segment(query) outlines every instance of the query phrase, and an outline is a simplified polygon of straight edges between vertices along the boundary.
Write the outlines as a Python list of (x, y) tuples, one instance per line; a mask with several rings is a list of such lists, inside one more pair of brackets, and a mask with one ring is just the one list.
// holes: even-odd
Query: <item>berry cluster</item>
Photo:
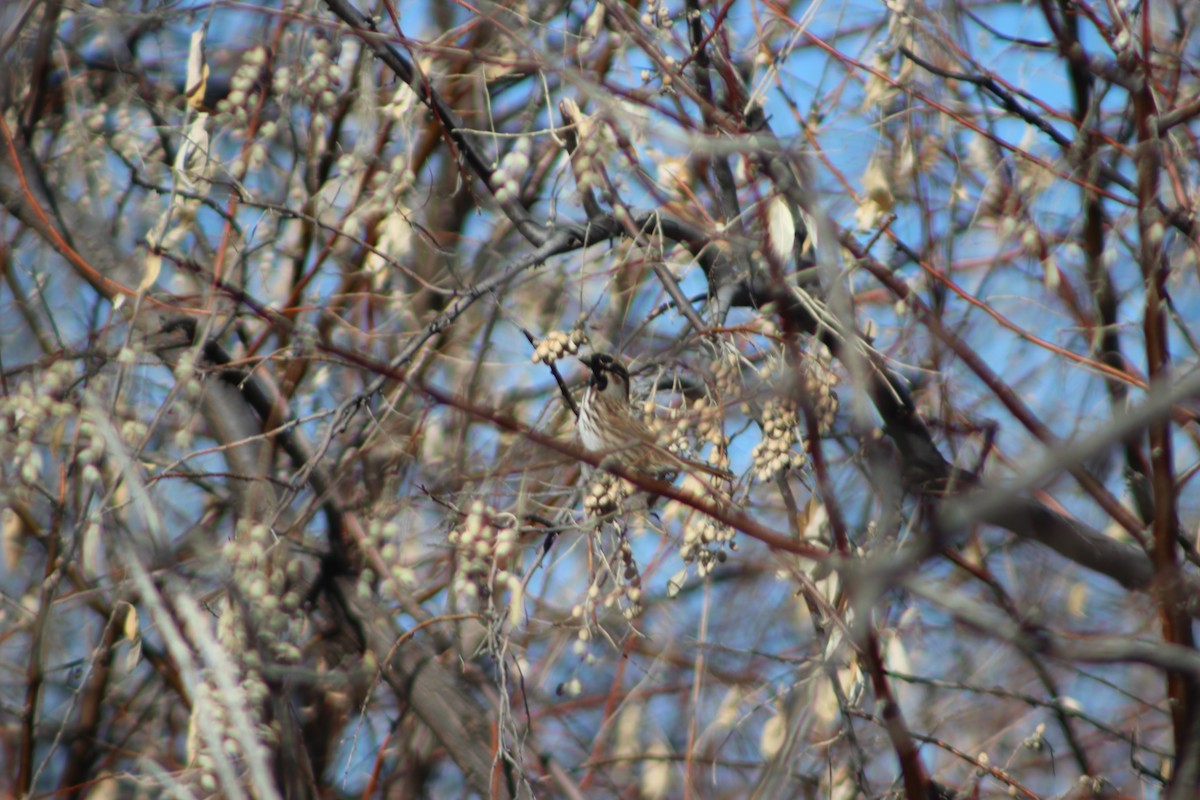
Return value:
[(724, 562), (728, 555), (727, 550), (735, 550), (734, 529), (704, 514), (692, 514), (684, 526), (684, 541), (680, 549), (680, 556), (686, 564), (696, 564), (697, 574), (701, 577), (705, 577), (719, 564)]
[[(39, 376), (37, 382), (23, 381), (14, 391), (0, 398), (0, 423), (8, 433), (0, 438), (0, 457), (15, 468), (21, 482), (31, 487), (41, 487), (45, 452), (49, 440), (56, 438), (52, 430), (56, 421), (69, 420), (78, 417), (78, 409), (72, 404), (60, 398), (66, 385), (74, 378), (74, 370), (69, 362), (59, 361)], [(99, 480), (95, 465), (104, 451), (105, 442), (101, 434), (90, 425), (80, 431), (80, 440), (85, 443), (76, 455), (77, 461), (86, 472), (85, 479), (89, 484)]]
[(577, 328), (569, 332), (551, 331), (536, 344), (532, 359), (532, 363), (540, 363), (553, 364), (558, 360), (577, 353), (581, 345), (586, 344), (589, 340), (584, 330)]
[(311, 50), (302, 61), (304, 66), (298, 75), (287, 66), (278, 67), (272, 74), (272, 90), (277, 97), (293, 97), (304, 100), (315, 110), (328, 110), (336, 104), (342, 81), (342, 68), (337, 62), (339, 53), (325, 37), (317, 36), (311, 38)]
[(473, 502), (462, 525), (450, 533), (449, 542), (455, 547), (455, 567), (452, 585), (455, 594), (468, 599), (487, 599), (492, 597), (498, 588), (507, 589), (515, 598), (521, 590), (521, 580), (506, 567), (514, 556), (519, 538), (516, 517), (510, 513), (496, 511), (478, 500)]
[(521, 184), (528, 172), (530, 164), (529, 154), (531, 146), (528, 138), (520, 138), (509, 152), (504, 156), (499, 165), (492, 174), (490, 180), (497, 202), (503, 203), (509, 200), (519, 200)]
[[(238, 614), (229, 613), (235, 606), (227, 607), (222, 614), (222, 621), (236, 622), (228, 632), (230, 636), (243, 637), (251, 630), (254, 635), (254, 645), (230, 650), (242, 654), (245, 668), (254, 672), (260, 667), (259, 656), (264, 655), (281, 664), (299, 663), (302, 654), (293, 641), (301, 635), (297, 626), (302, 622), (297, 612), (303, 600), (301, 592), (303, 559), (285, 558), (286, 541), (280, 541), (267, 525), (239, 523), (237, 536), (223, 545), (222, 558), (229, 568), (232, 581), (245, 603), (237, 606)], [(239, 621), (244, 613), (247, 617), (243, 622)]]
[(589, 516), (599, 517), (623, 510), (625, 501), (635, 491), (635, 487), (627, 481), (608, 472), (599, 470), (594, 473), (593, 479), (583, 499), (583, 506)]
[(801, 389), (812, 413), (816, 416), (819, 428), (822, 434), (827, 434), (834, 424), (839, 407), (839, 400), (834, 388), (838, 382), (838, 377), (831, 367), (831, 356), (827, 348), (820, 345), (807, 353), (801, 373)]
[(760, 416), (762, 439), (752, 450), (751, 454), (754, 464), (755, 477), (761, 482), (770, 481), (778, 472), (803, 466), (805, 459), (803, 453), (792, 449), (800, 439), (797, 432), (798, 416), (795, 405), (780, 398), (773, 398), (764, 403)]
[(260, 45), (247, 50), (230, 80), (230, 91), (228, 95), (217, 102), (216, 108), (219, 114), (229, 113), (237, 123), (243, 124), (247, 122), (251, 104), (256, 98), (255, 86), (260, 83), (267, 60), (267, 50)]
[[(590, 585), (584, 599), (571, 608), (571, 617), (580, 621), (581, 625), (573, 649), (577, 655), (588, 657), (587, 647), (592, 637), (591, 621), (595, 618), (598, 610), (610, 611), (618, 607), (624, 620), (633, 620), (643, 612), (641, 601), (642, 595), (641, 576), (628, 539), (621, 533), (614, 564), (603, 558), (605, 569), (597, 574), (595, 582)], [(613, 587), (607, 591), (602, 591), (601, 584), (606, 583), (611, 575)]]

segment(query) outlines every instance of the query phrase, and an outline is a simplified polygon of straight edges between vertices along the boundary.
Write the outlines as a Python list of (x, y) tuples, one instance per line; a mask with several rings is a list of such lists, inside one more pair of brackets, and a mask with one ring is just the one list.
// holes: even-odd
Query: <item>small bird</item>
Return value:
[(729, 480), (735, 477), (729, 472), (676, 454), (659, 444), (654, 433), (635, 411), (630, 402), (630, 378), (627, 369), (609, 354), (598, 353), (579, 359), (593, 371), (580, 407), (577, 425), (582, 444), (589, 452), (611, 458), (617, 463), (635, 472), (660, 479), (672, 473), (699, 472)]

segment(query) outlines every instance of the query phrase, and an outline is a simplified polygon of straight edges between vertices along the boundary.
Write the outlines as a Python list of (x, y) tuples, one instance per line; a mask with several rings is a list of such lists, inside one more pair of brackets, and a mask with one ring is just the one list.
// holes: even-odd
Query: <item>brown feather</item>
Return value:
[(666, 474), (693, 471), (732, 481), (734, 477), (730, 472), (674, 453), (659, 444), (653, 431), (636, 413), (630, 403), (628, 371), (608, 354), (596, 354), (581, 359), (593, 372), (581, 404), (578, 426), (581, 441), (586, 449), (596, 454), (617, 459), (619, 463), (637, 472), (654, 477), (661, 477)]

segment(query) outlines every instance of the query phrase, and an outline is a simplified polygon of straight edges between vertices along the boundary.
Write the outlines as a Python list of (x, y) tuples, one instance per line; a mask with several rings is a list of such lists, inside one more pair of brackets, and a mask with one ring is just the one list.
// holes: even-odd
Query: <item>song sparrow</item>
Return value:
[(730, 480), (734, 477), (727, 471), (675, 454), (658, 443), (653, 432), (631, 405), (629, 373), (624, 366), (610, 355), (601, 353), (579, 359), (593, 371), (581, 404), (577, 426), (583, 446), (590, 452), (612, 458), (619, 464), (644, 475), (660, 478), (672, 473), (700, 472)]

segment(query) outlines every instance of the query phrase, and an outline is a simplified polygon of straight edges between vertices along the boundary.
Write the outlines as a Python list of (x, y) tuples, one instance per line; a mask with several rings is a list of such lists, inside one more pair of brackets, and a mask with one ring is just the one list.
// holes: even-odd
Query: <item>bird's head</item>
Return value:
[(610, 394), (622, 397), (628, 402), (630, 390), (630, 379), (629, 374), (625, 367), (611, 355), (604, 353), (596, 353), (590, 356), (581, 357), (580, 361), (589, 367), (592, 373), (588, 384), (601, 394)]

